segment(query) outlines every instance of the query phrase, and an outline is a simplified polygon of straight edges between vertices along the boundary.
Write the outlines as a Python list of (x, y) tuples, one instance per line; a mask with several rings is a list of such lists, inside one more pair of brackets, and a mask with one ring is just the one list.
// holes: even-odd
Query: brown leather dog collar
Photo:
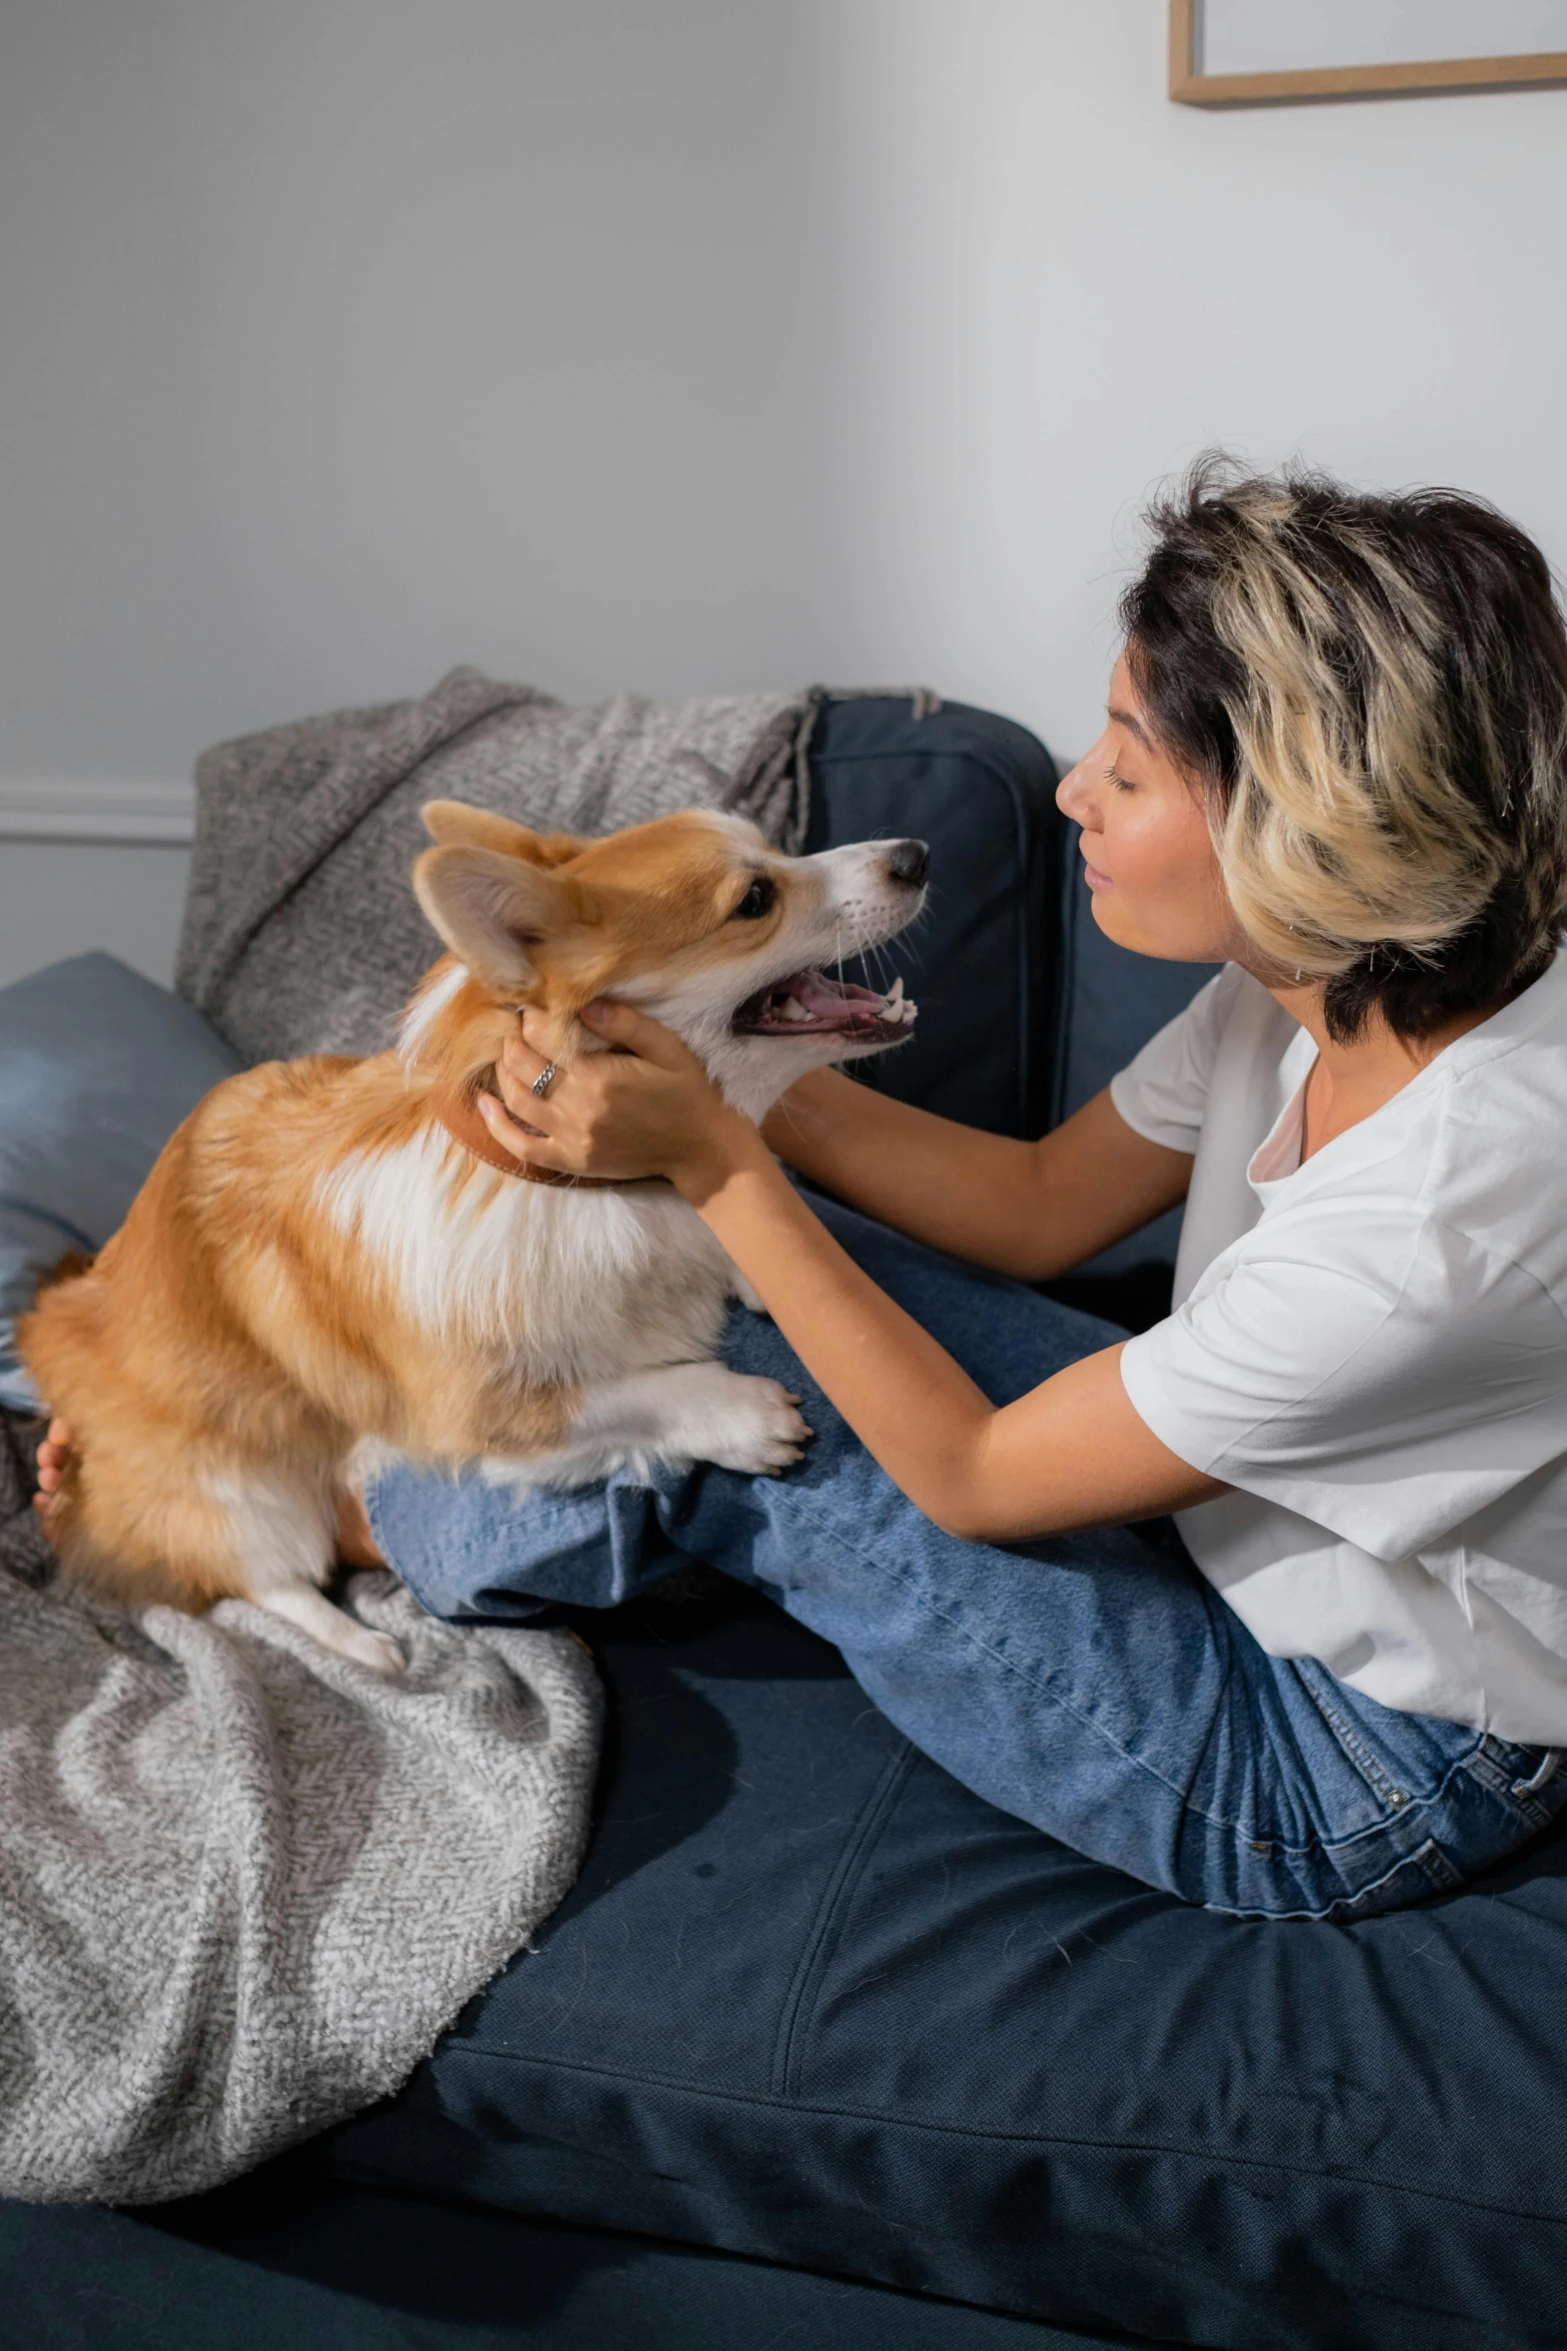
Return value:
[(616, 1188), (616, 1180), (572, 1174), (517, 1160), (494, 1140), (473, 1100), (450, 1094), (433, 1095), (430, 1106), (437, 1121), (461, 1147), (498, 1172), (524, 1180), (564, 1188)]

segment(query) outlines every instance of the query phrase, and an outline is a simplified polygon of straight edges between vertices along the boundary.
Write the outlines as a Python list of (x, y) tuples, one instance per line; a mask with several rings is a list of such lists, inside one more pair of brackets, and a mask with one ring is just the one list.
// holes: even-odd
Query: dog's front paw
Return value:
[(798, 1399), (769, 1377), (732, 1374), (726, 1393), (705, 1428), (700, 1447), (701, 1457), (716, 1465), (749, 1474), (777, 1474), (801, 1460), (803, 1447), (813, 1433), (798, 1412)]

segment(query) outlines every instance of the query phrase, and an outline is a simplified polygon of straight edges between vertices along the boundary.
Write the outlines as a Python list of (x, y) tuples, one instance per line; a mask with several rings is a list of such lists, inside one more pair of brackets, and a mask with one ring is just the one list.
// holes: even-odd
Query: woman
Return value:
[[(1199, 1903), (1270, 1917), (1359, 1917), (1456, 1884), (1519, 1846), (1567, 1797), (1567, 1220), (1558, 1195), (1567, 1134), (1567, 962), (1555, 959), (1567, 890), (1567, 637), (1539, 551), (1491, 509), (1449, 493), (1362, 498), (1321, 479), (1239, 479), (1212, 462), (1152, 514), (1153, 554), (1127, 596), (1104, 736), (1063, 782), (1101, 928), (1129, 949), (1226, 967), (1094, 1102), (1035, 1145), (962, 1129), (821, 1071), (797, 1084), (758, 1138), (670, 1033), (625, 1007), (597, 1007), (596, 1027), (621, 1053), (588, 1057), (534, 1099), (540, 1055), (518, 1043), (485, 1115), (517, 1158), (602, 1177), (667, 1176), (762, 1294), (773, 1322), (736, 1314), (728, 1359), (807, 1391), (809, 1459), (779, 1481), (711, 1472), (527, 1500), (393, 1469), (368, 1490), (362, 1538), (442, 1614), (492, 1614), (543, 1597), (606, 1604), (669, 1565), (669, 1545), (756, 1583), (839, 1647), (865, 1690), (913, 1740), (982, 1795), (1086, 1852)], [(1186, 1200), (1172, 1317), (1130, 1341), (1019, 1286), (1052, 1276)], [(808, 1204), (771, 1154), (865, 1213)]]

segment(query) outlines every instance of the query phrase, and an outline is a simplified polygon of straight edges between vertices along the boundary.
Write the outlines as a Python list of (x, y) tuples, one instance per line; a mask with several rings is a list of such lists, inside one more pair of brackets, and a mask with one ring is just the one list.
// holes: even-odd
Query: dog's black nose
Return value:
[(927, 844), (923, 840), (909, 839), (894, 845), (889, 853), (887, 867), (889, 878), (896, 882), (913, 887), (923, 887), (929, 875), (929, 852)]

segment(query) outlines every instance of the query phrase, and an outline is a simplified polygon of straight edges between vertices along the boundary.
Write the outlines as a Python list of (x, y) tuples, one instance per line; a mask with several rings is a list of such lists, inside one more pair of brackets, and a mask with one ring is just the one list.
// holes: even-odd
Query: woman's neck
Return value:
[(1405, 1087), (1450, 1044), (1491, 1017), (1497, 1005), (1455, 1016), (1438, 1029), (1418, 1038), (1401, 1037), (1389, 1027), (1379, 1009), (1373, 1011), (1360, 1034), (1350, 1043), (1332, 1039), (1326, 1027), (1323, 983), (1279, 985), (1264, 981), (1272, 995), (1314, 1038), (1319, 1055), (1307, 1079), (1301, 1150), (1302, 1162), (1379, 1109)]

